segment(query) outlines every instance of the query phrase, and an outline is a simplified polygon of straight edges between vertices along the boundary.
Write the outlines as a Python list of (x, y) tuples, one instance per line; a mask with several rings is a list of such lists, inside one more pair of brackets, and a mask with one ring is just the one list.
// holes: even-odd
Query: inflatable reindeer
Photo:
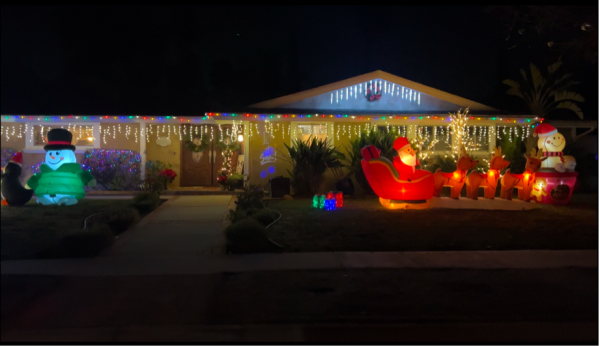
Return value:
[(506, 168), (511, 163), (503, 159), (502, 152), (502, 148), (499, 146), (494, 149), (493, 155), (490, 161), (490, 168), (487, 173), (484, 174), (475, 172), (474, 171), (469, 174), (466, 181), (467, 189), (467, 197), (477, 200), (478, 198), (478, 190), (481, 186), (484, 190), (484, 197), (488, 199), (494, 199), (495, 194), (500, 176), (500, 171)]
[(434, 183), (434, 196), (440, 197), (443, 187), (447, 186), (451, 188), (451, 198), (457, 199), (460, 197), (460, 193), (465, 183), (467, 172), (472, 169), (477, 165), (478, 161), (470, 158), (463, 146), (461, 149), (461, 155), (457, 162), (457, 169), (453, 172), (449, 173), (441, 172), (439, 168), (433, 175)]
[(536, 155), (536, 149), (532, 148), (530, 156), (524, 154), (527, 159), (524, 174), (516, 174), (510, 173), (510, 169), (508, 169), (501, 179), (501, 198), (512, 200), (513, 189), (515, 188), (519, 189), (519, 199), (528, 202), (530, 199), (532, 190), (534, 186), (536, 172), (539, 170), (542, 164), (548, 157), (542, 157), (542, 150), (539, 150)]

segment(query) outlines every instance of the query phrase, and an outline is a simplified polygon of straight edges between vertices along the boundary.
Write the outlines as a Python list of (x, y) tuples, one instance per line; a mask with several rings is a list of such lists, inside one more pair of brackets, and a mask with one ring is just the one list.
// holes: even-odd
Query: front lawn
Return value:
[[(38, 204), (33, 200), (21, 207), (1, 206), (1, 259), (24, 259), (28, 258), (61, 257), (65, 246), (79, 247), (91, 245), (92, 248), (87, 255), (94, 256), (97, 251), (101, 250), (101, 243), (110, 242), (116, 232), (106, 225), (99, 225), (100, 222), (106, 222), (115, 227), (115, 220), (108, 220), (108, 215), (125, 215), (125, 212), (132, 212), (128, 208), (132, 201), (127, 199), (84, 199), (72, 206), (43, 206)], [(87, 217), (99, 212), (106, 212), (100, 220), (93, 220), (83, 231), (84, 221)], [(78, 249), (84, 257), (86, 249)], [(128, 222), (137, 221), (139, 216), (133, 221), (130, 216)], [(70, 240), (64, 245), (62, 240)], [(60, 251), (51, 251), (59, 247)], [(71, 257), (65, 254), (65, 257)]]
[(270, 238), (284, 247), (283, 251), (293, 252), (346, 251), (417, 251), (470, 250), (577, 249), (598, 249), (598, 209), (597, 195), (574, 195), (570, 205), (564, 206), (553, 206), (545, 205), (541, 208), (527, 211), (461, 210), (453, 209), (401, 210), (389, 210), (382, 207), (376, 198), (360, 199), (345, 199), (343, 208), (333, 211), (328, 211), (312, 208), (312, 201), (307, 199), (269, 201), (268, 207), (281, 212), (283, 217), (267, 230)]

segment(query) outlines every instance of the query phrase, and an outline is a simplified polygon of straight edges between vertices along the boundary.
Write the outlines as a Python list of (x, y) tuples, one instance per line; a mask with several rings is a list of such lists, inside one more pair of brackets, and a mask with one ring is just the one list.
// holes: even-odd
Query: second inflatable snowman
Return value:
[(28, 180), (27, 184), (34, 192), (37, 198), (37, 202), (44, 205), (72, 205), (85, 196), (84, 184), (93, 188), (96, 184), (96, 181), (90, 172), (82, 170), (80, 165), (76, 161), (76, 157), (74, 151), (76, 147), (71, 144), (72, 138), (72, 134), (67, 130), (60, 128), (49, 130), (47, 137), (49, 143), (43, 147), (46, 152), (45, 162), (40, 167), (40, 173), (36, 173)]
[(542, 163), (542, 170), (551, 171), (555, 170), (560, 171), (560, 168), (564, 160), (562, 159), (563, 155), (563, 149), (565, 148), (566, 142), (565, 137), (560, 133), (557, 130), (554, 126), (546, 123), (542, 123), (535, 128), (533, 136), (535, 137), (539, 137), (538, 142), (538, 148), (543, 151), (543, 156), (547, 157), (549, 158)]

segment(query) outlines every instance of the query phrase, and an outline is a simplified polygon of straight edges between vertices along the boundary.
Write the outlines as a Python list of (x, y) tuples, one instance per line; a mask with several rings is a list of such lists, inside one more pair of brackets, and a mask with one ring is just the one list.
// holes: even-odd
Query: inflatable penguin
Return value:
[(44, 164), (40, 165), (40, 172), (33, 175), (28, 181), (27, 185), (33, 189), (37, 198), (37, 203), (44, 205), (72, 205), (85, 196), (84, 184), (90, 187), (96, 186), (96, 181), (89, 171), (81, 170), (81, 166), (76, 161), (76, 157), (74, 151), (76, 147), (71, 144), (72, 138), (72, 134), (68, 130), (60, 128), (56, 128), (49, 131), (47, 135), (48, 143), (43, 149), (47, 151)]
[(24, 188), (21, 184), (19, 180), (22, 170), (22, 152), (17, 152), (4, 168), (4, 172), (2, 176), (1, 187), (2, 195), (5, 199), (2, 204), (6, 204), (12, 206), (18, 206), (26, 204), (31, 199), (33, 194), (33, 190)]

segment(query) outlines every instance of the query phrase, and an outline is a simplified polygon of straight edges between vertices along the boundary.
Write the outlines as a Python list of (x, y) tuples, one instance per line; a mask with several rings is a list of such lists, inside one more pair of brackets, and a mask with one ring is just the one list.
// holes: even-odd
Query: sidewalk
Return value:
[(151, 258), (165, 256), (196, 256), (223, 252), (223, 231), (225, 218), (233, 197), (229, 195), (206, 195), (204, 196), (174, 196), (145, 218), (132, 229), (122, 234), (111, 247), (101, 254), (101, 257), (116, 258), (121, 259), (131, 257)]
[[(1, 261), (1, 275), (30, 275), (113, 276), (142, 275), (191, 275), (221, 273), (323, 269), (362, 268), (456, 268), (479, 269), (499, 269), (506, 268), (519, 269), (566, 268), (570, 267), (589, 268), (598, 268), (598, 252), (594, 250), (566, 250), (562, 251), (544, 250), (498, 251), (414, 252), (382, 252), (376, 253), (346, 252), (296, 253), (205, 256), (198, 256), (192, 243), (180, 245), (190, 248), (188, 251), (154, 254), (147, 253), (152, 246), (164, 246), (167, 241), (159, 234), (173, 230), (159, 230), (157, 234), (135, 234), (131, 240), (126, 242), (115, 252), (102, 257), (87, 259), (60, 259)], [(196, 240), (217, 239), (198, 235)], [(173, 247), (180, 244), (174, 240), (168, 246)], [(194, 237), (192, 228), (190, 238)]]

